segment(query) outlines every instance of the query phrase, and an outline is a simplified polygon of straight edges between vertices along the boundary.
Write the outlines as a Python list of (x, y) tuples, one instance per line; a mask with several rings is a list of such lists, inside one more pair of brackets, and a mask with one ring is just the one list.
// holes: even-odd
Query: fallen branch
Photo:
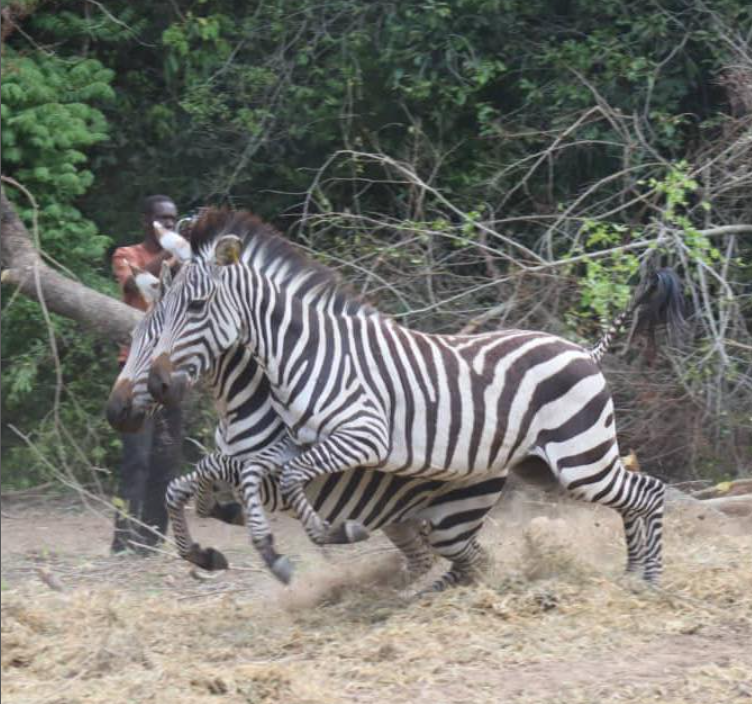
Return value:
[(692, 493), (693, 498), (704, 500), (734, 497), (745, 495), (752, 495), (752, 478), (746, 478), (744, 479), (719, 483), (714, 486), (697, 491)]
[(2, 250), (0, 262), (3, 268), (0, 278), (3, 284), (16, 286), (18, 291), (45, 304), (49, 311), (77, 321), (103, 337), (115, 341), (127, 341), (131, 331), (142, 317), (142, 313), (107, 295), (100, 293), (62, 275), (44, 263), (27, 230), (2, 190), (0, 194), (0, 203), (2, 210)]
[(9, 490), (0, 492), (0, 499), (15, 498), (31, 495), (37, 493), (43, 492), (48, 489), (52, 488), (55, 484), (55, 482), (50, 481), (29, 488), (16, 490)]

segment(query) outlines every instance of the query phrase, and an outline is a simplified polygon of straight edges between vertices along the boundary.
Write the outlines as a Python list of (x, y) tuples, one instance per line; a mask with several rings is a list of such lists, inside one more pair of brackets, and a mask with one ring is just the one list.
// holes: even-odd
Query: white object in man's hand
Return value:
[(190, 260), (191, 256), (191, 250), (190, 243), (176, 232), (165, 228), (157, 221), (153, 221), (154, 230), (161, 247), (169, 252), (179, 260), (177, 261), (184, 262)]

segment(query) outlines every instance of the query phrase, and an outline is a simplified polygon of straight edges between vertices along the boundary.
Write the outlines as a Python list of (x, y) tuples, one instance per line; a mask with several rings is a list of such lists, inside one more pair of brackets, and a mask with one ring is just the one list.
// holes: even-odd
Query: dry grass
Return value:
[(377, 546), (357, 559), (345, 550), (336, 551), (334, 562), (325, 563), (314, 553), (301, 555), (295, 586), (287, 591), (255, 573), (238, 571), (203, 584), (190, 578), (185, 566), (161, 555), (142, 562), (102, 559), (79, 568), (63, 555), (45, 562), (66, 583), (66, 592), (54, 592), (28, 572), (17, 569), (2, 604), (2, 701), (6, 704), (47, 704), (180, 702), (334, 704), (341, 702), (552, 702), (713, 703), (752, 700), (752, 534), (749, 524), (681, 505), (668, 516), (664, 588), (654, 591), (621, 576), (623, 549), (618, 518), (607, 511), (571, 504), (548, 508), (518, 501), (501, 508), (483, 538), (497, 559), (482, 584), (414, 602), (383, 578), (394, 571), (395, 559)]

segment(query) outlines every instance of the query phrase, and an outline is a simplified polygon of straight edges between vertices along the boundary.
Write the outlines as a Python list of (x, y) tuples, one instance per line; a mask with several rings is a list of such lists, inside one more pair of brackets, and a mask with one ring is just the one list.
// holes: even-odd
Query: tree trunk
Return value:
[(4, 191), (0, 191), (0, 205), (2, 209), (2, 224), (0, 262), (2, 266), (2, 283), (17, 286), (19, 291), (27, 296), (43, 301), (49, 311), (75, 320), (105, 338), (120, 342), (127, 342), (131, 331), (142, 317), (143, 313), (111, 297), (91, 289), (58, 273), (44, 263), (28, 232), (5, 195)]

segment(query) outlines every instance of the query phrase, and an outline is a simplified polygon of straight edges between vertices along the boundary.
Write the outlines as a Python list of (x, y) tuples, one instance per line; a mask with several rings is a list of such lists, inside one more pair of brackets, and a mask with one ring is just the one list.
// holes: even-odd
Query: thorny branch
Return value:
[[(408, 162), (377, 152), (349, 149), (334, 153), (315, 174), (306, 194), (298, 232), (314, 249), (327, 252), (326, 259), (346, 272), (346, 278), (404, 322), (431, 330), (473, 332), (500, 324), (542, 328), (572, 336), (571, 323), (563, 324), (564, 311), (573, 307), (584, 265), (596, 261), (613, 262), (626, 255), (636, 255), (643, 264), (657, 260), (680, 268), (693, 306), (694, 339), (681, 350), (673, 350), (665, 357), (672, 374), (663, 388), (680, 388), (700, 411), (695, 441), (690, 431), (685, 445), (663, 454), (684, 456), (705, 438), (717, 445), (742, 419), (752, 385), (752, 337), (748, 328), (750, 300), (740, 277), (739, 257), (751, 257), (752, 211), (747, 194), (752, 178), (749, 139), (752, 123), (752, 93), (744, 115), (724, 127), (724, 133), (688, 163), (687, 176), (703, 184), (677, 220), (659, 186), (673, 165), (648, 148), (643, 133), (649, 130), (649, 111), (625, 116), (596, 95), (597, 106), (575, 116), (569, 126), (549, 135), (550, 146), (505, 167), (503, 177), (490, 180), (488, 198), (471, 213), (442, 194), (440, 169), (431, 170), (431, 180), (421, 177), (417, 155)], [(580, 128), (600, 119), (612, 125), (623, 146), (623, 166), (560, 204), (555, 212), (520, 212), (513, 197), (531, 180), (555, 177), (558, 156), (571, 148), (582, 150), (598, 144), (581, 137)], [(367, 211), (359, 198), (378, 189), (387, 194), (411, 193), (403, 202), (420, 203), (420, 213), (406, 212), (404, 220)], [(621, 225), (624, 236), (620, 243), (590, 249), (583, 229), (594, 224)], [(501, 180), (518, 184), (494, 202), (491, 198)], [(342, 202), (343, 185), (351, 184), (352, 201), (335, 210), (331, 203)], [(748, 62), (743, 86), (752, 86), (752, 66)], [(708, 243), (698, 251), (698, 237)], [(734, 90), (741, 90), (737, 73)]]

